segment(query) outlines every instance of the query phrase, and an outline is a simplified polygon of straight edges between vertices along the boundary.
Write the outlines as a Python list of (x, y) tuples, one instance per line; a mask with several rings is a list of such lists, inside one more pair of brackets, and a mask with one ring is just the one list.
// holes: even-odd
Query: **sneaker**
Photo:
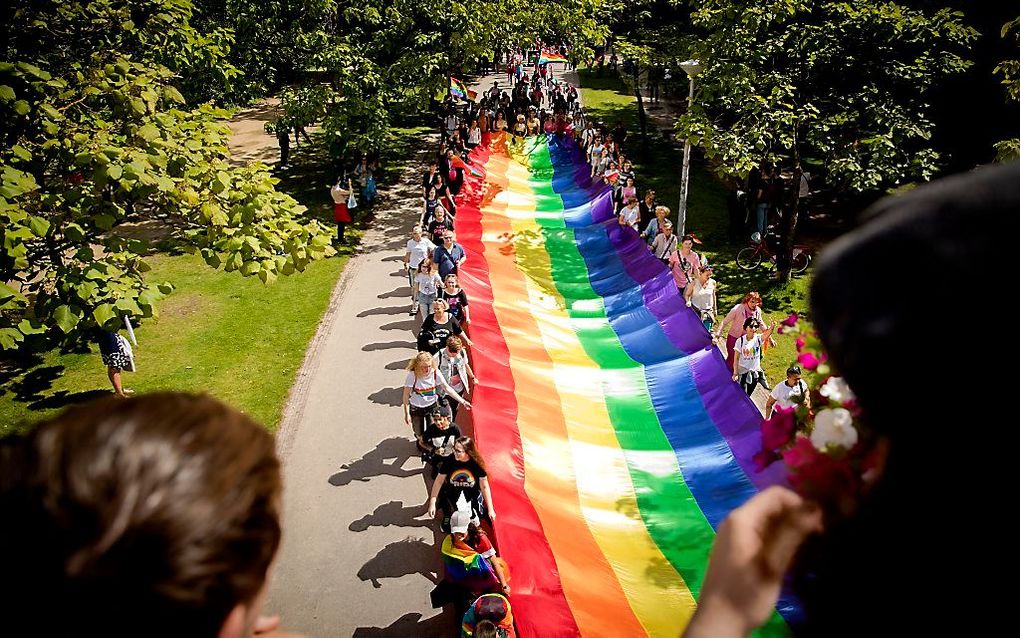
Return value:
[(420, 306), (419, 303), (415, 302), (414, 304), (413, 302), (412, 308), (409, 313), (410, 316), (415, 316), (418, 314)]

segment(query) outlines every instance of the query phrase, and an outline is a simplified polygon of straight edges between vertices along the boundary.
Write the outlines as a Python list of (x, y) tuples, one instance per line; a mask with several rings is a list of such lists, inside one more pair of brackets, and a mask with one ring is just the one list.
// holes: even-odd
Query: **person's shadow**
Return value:
[(415, 612), (405, 614), (386, 627), (358, 627), (353, 634), (353, 638), (448, 638), (454, 635), (454, 621), (451, 613), (444, 611), (443, 613), (425, 619), (422, 614)]
[(431, 528), (434, 524), (433, 520), (425, 518), (425, 507), (422, 503), (406, 506), (401, 501), (391, 501), (377, 507), (372, 513), (366, 515), (350, 524), (349, 530), (356, 532), (362, 532), (373, 526), (381, 527), (388, 526)]
[(341, 470), (328, 478), (329, 483), (334, 486), (345, 486), (356, 480), (366, 482), (372, 477), (384, 475), (393, 476), (400, 478), (410, 477), (422, 473), (420, 468), (409, 470), (404, 469), (403, 465), (413, 457), (418, 455), (416, 445), (405, 437), (391, 437), (380, 442), (376, 448), (366, 453), (363, 457), (341, 466)]
[(360, 568), (357, 575), (363, 581), (370, 581), (375, 588), (382, 588), (381, 579), (400, 578), (407, 575), (420, 574), (434, 584), (439, 583), (439, 554), (436, 547), (425, 543), (422, 539), (410, 537), (403, 540), (388, 544)]

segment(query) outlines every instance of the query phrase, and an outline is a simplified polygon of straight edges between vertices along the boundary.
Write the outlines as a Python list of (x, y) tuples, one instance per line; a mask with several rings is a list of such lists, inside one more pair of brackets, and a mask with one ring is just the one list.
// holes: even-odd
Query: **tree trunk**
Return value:
[(780, 226), (780, 249), (777, 258), (778, 278), (780, 282), (788, 282), (791, 276), (794, 240), (799, 215), (800, 199), (800, 184), (803, 172), (802, 168), (798, 162), (795, 166), (791, 185), (792, 193), (788, 199), (790, 203), (787, 209), (781, 217)]
[(633, 86), (633, 90), (637, 100), (639, 121), (642, 143), (642, 150), (645, 157), (648, 156), (649, 147), (647, 133), (647, 117), (640, 88), (640, 78), (638, 65), (635, 61), (632, 68)]

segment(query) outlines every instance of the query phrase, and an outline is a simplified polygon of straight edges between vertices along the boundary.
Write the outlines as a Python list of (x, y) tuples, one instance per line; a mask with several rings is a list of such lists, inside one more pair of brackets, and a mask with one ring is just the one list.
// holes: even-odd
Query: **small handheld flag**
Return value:
[(451, 77), (450, 80), (450, 93), (455, 97), (466, 100), (475, 100), (477, 93), (467, 88), (465, 84), (457, 78)]

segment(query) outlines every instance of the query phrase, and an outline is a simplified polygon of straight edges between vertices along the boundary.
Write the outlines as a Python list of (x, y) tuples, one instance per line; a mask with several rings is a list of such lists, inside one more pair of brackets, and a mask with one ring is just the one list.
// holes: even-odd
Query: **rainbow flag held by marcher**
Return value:
[(454, 545), (452, 536), (448, 535), (444, 540), (441, 551), (446, 580), (460, 584), (477, 591), (489, 589), (498, 583), (494, 570), (490, 562), (475, 551), (462, 549)]
[(567, 59), (563, 55), (556, 51), (544, 49), (541, 53), (539, 59), (539, 64), (546, 64), (554, 62), (567, 62)]
[(480, 177), (484, 174), (479, 169), (465, 162), (459, 156), (454, 156), (450, 162), (451, 166), (469, 171), (473, 176)]
[(452, 77), (450, 79), (450, 93), (454, 96), (466, 100), (475, 100), (477, 93), (469, 88), (459, 79)]

